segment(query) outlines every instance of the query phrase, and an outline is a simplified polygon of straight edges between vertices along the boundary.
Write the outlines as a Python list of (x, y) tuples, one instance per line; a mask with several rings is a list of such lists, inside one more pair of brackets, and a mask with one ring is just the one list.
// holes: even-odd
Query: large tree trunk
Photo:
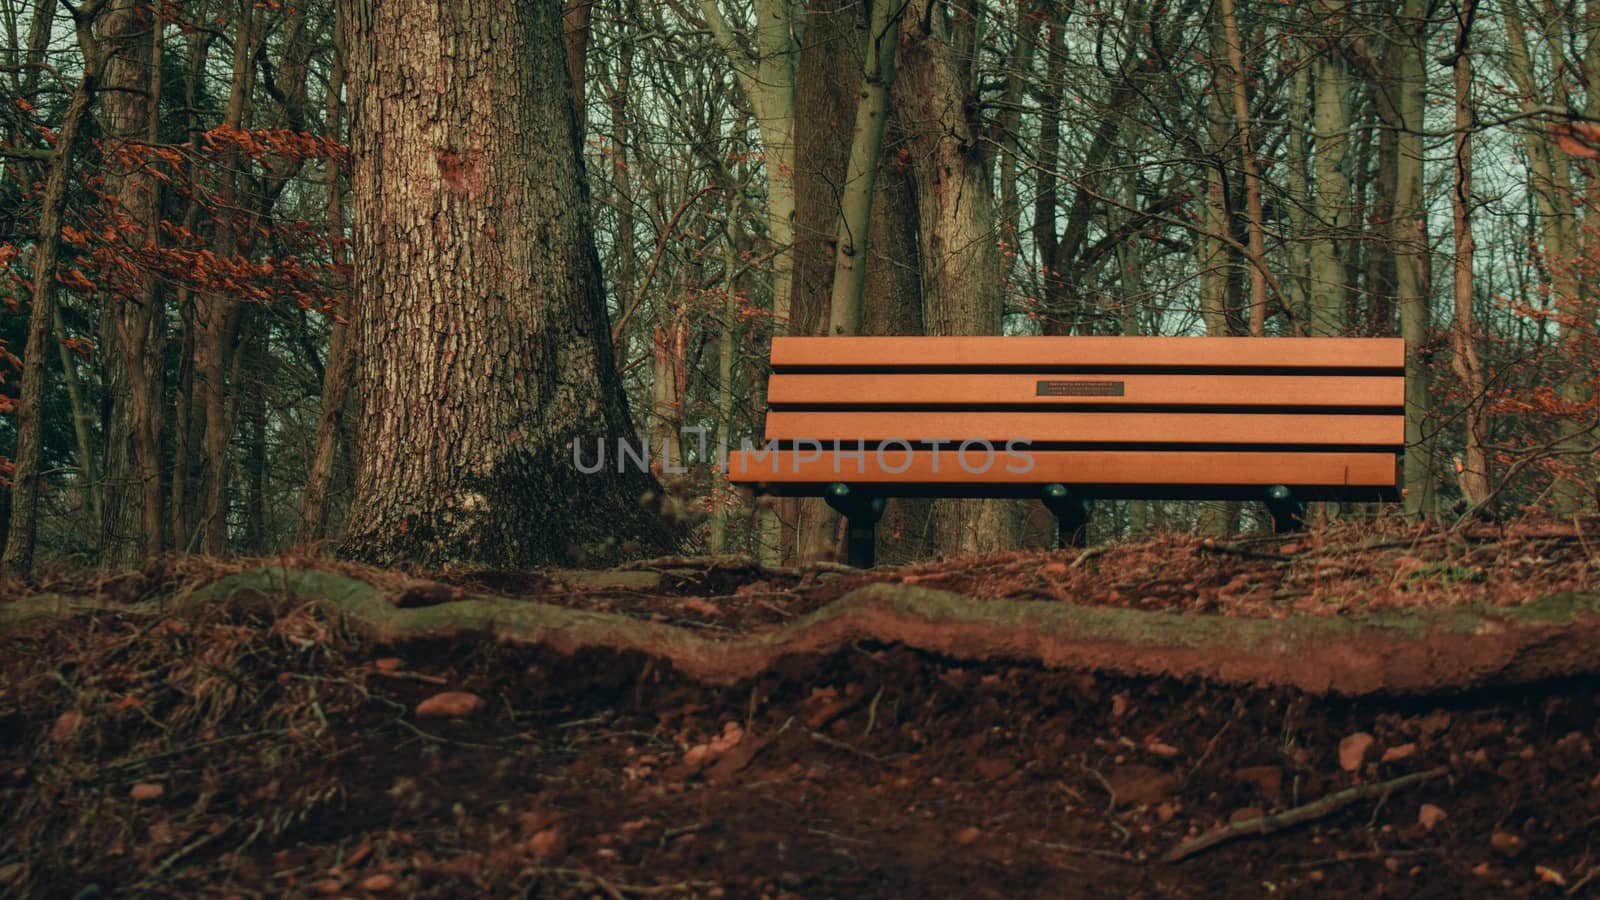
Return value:
[[(462, 559), (502, 565), (546, 564), (599, 544), (655, 552), (669, 544), (668, 529), (643, 507), (656, 481), (633, 468), (618, 473), (615, 442), (634, 439), (625, 397), (614, 363), (561, 31), (562, 1), (339, 0), (346, 30), (351, 96), (352, 187), (359, 413), (354, 499), (344, 549), (349, 555), (380, 563), (408, 560), (431, 566)], [(575, 471), (575, 443), (592, 464), (597, 442), (609, 444), (605, 466), (587, 476)]]
[[(940, 0), (912, 4), (903, 21), (900, 72), (894, 91), (896, 106), (902, 110), (919, 193), (923, 323), (929, 335), (991, 335), (1000, 333), (1003, 295), (1003, 263), (997, 243), (996, 208), (990, 170), (991, 157), (981, 140), (969, 52), (976, 27), (972, 6), (946, 10)], [(992, 552), (1013, 546), (1019, 521), (1015, 505), (1003, 501), (952, 500), (940, 503), (934, 512), (940, 552), (950, 556)], [(994, 435), (922, 435), (913, 437), (960, 440)]]

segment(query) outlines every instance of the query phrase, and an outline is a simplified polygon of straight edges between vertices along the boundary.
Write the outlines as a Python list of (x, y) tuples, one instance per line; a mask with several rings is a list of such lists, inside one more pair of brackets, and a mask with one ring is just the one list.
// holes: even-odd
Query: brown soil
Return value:
[[(1475, 690), (1470, 672), (1419, 697), (1356, 691), (1344, 698), (1270, 683), (1091, 672), (1034, 654), (936, 653), (869, 637), (778, 656), (754, 674), (720, 685), (687, 676), (656, 654), (489, 642), (470, 634), (387, 640), (316, 603), (250, 594), (161, 613), (120, 605), (211, 577), (192, 567), (96, 582), (107, 607), (9, 623), (0, 639), (0, 895), (72, 897), (94, 884), (104, 896), (987, 897), (1358, 895), (1581, 896), (1600, 883), (1600, 678), (1589, 675)], [(863, 575), (678, 560), (617, 573), (456, 574), (456, 587), (386, 575), (389, 597), (404, 615), (458, 608), (467, 590), (579, 605), (603, 598), (628, 615), (733, 643), (778, 628), (861, 585)], [(1594, 568), (1581, 539), (1500, 535), (1422, 542), (1419, 559), (1529, 569), (1521, 581), (1588, 589)], [(1066, 572), (1041, 576), (1059, 586), (1120, 554), (1184, 558), (1173, 543), (1049, 557), (1017, 556), (889, 572), (890, 581), (930, 575), (988, 601), (1018, 595), (980, 590), (1060, 561)], [(1178, 845), (1227, 824), (1300, 809), (1342, 791), (1443, 768), (1444, 775), (1358, 799), (1317, 819), (1218, 844), (1176, 863), (1162, 861)], [(1265, 543), (1202, 551), (1210, 565), (1287, 569), (1303, 550)], [(1586, 617), (1540, 626), (1532, 658), (1563, 640), (1600, 651)], [(446, 691), (468, 691), (484, 705), (463, 718), (420, 717), (419, 704)], [(1440, 633), (1477, 653), (1479, 634), (1420, 630), (1415, 638), (1436, 657), (1452, 655)], [(1389, 548), (1369, 547), (1332, 565), (1372, 572)], [(1479, 607), (1501, 603), (1487, 572), (1472, 598)], [(57, 596), (84, 596), (85, 581), (49, 585)], [(1130, 562), (1116, 577), (1141, 578)]]

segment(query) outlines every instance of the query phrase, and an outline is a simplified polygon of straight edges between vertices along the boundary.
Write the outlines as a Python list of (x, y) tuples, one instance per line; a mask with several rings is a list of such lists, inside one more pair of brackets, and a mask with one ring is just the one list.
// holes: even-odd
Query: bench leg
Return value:
[(1086, 529), (1088, 517), (1092, 507), (1092, 501), (1074, 495), (1065, 485), (1053, 484), (1045, 486), (1042, 495), (1043, 504), (1058, 518), (1058, 531), (1057, 548), (1062, 549), (1070, 547), (1080, 548), (1086, 546)]
[(872, 496), (853, 490), (847, 484), (835, 483), (829, 485), (824, 494), (827, 504), (846, 518), (846, 564), (859, 568), (870, 568), (875, 565), (875, 527), (885, 508), (885, 499), (880, 496)]
[(1283, 485), (1274, 485), (1265, 492), (1265, 503), (1273, 519), (1275, 533), (1289, 533), (1301, 530), (1304, 524), (1305, 510), (1304, 502), (1296, 498), (1290, 488)]

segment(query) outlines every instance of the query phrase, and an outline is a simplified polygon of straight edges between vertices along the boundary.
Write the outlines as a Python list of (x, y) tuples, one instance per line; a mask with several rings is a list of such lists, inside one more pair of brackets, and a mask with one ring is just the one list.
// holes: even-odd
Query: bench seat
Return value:
[(775, 338), (763, 448), (733, 451), (727, 459), (729, 479), (764, 494), (825, 497), (851, 519), (851, 561), (871, 563), (870, 526), (887, 496), (1043, 498), (1063, 519), (1062, 539), (1081, 540), (1083, 503), (1103, 498), (1266, 499), (1279, 527), (1292, 527), (1305, 500), (1398, 500), (1398, 461), (1404, 445), (1404, 341), (1385, 338), (913, 337)]

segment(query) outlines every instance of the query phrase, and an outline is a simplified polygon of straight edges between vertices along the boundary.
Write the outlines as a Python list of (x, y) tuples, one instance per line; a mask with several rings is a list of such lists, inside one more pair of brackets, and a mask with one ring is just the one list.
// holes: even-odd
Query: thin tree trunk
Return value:
[(590, 39), (593, 8), (597, 0), (566, 0), (563, 22), (567, 66), (570, 80), (573, 86), (573, 105), (581, 138), (585, 130), (586, 112), (586, 58)]
[[(200, 297), (195, 307), (198, 330), (196, 372), (202, 391), (201, 409), (203, 416), (202, 458), (204, 462), (203, 493), (202, 552), (219, 557), (229, 551), (229, 472), (227, 450), (232, 428), (228, 408), (227, 356), (238, 329), (238, 300), (224, 293), (210, 293)], [(230, 94), (221, 125), (236, 129), (243, 126), (254, 76), (255, 4), (241, 1), (235, 39)], [(249, 226), (238, 220), (247, 205), (240, 200), (236, 170), (241, 164), (238, 150), (223, 153), (219, 164), (224, 173), (220, 193), (225, 208), (218, 210), (213, 250), (221, 259), (236, 256), (238, 238)]]
[(74, 352), (68, 347), (66, 330), (59, 302), (52, 300), (53, 334), (58, 346), (63, 378), (67, 392), (73, 425), (79, 472), (79, 488), (83, 502), (97, 527), (103, 520), (103, 486), (100, 481), (91, 442), (91, 425), (93, 417), (83, 391)]
[[(747, 57), (715, 0), (699, 0), (700, 9), (719, 45), (727, 55), (755, 114), (760, 133), (767, 190), (767, 230), (771, 248), (772, 334), (785, 334), (789, 332), (791, 295), (793, 289), (796, 206), (795, 176), (796, 78), (801, 41), (805, 32), (806, 8), (799, 0), (754, 0), (756, 58)], [(781, 554), (782, 524), (774, 509), (764, 505), (758, 512), (760, 538), (757, 552), (764, 562), (777, 562)], [(761, 385), (757, 402), (757, 415), (765, 414), (765, 383)]]
[[(346, 415), (354, 369), (353, 341), (350, 336), (349, 322), (353, 316), (354, 294), (347, 294), (346, 309), (336, 317), (330, 333), (321, 397), (322, 401), (311, 464), (302, 496), (296, 542), (305, 544), (328, 537), (328, 489), (332, 480), (339, 443), (346, 438)], [(345, 84), (345, 42), (343, 22), (336, 6), (334, 26), (334, 52), (326, 104), (325, 130), (331, 136), (343, 135), (343, 106), (341, 91)], [(330, 233), (337, 237), (345, 236), (343, 171), (339, 159), (329, 158), (326, 164), (327, 221)], [(342, 242), (335, 242), (331, 260), (337, 265), (346, 262)]]
[(1430, 371), (1424, 349), (1430, 329), (1430, 294), (1426, 213), (1423, 201), (1424, 158), (1423, 135), (1427, 0), (1405, 0), (1401, 25), (1402, 32), (1394, 49), (1398, 56), (1395, 92), (1380, 91), (1380, 96), (1395, 96), (1395, 190), (1394, 215), (1390, 237), (1396, 256), (1396, 300), (1399, 307), (1400, 333), (1406, 344), (1406, 453), (1404, 463), (1405, 508), (1409, 515), (1433, 515), (1437, 510), (1436, 479), (1433, 435), (1428, 423), (1431, 414)]
[(1486, 502), (1489, 495), (1488, 461), (1485, 446), (1487, 436), (1485, 379), (1477, 349), (1473, 310), (1473, 277), (1472, 266), (1475, 242), (1472, 230), (1472, 130), (1476, 122), (1471, 97), (1473, 66), (1468, 52), (1471, 30), (1477, 10), (1477, 0), (1465, 0), (1465, 7), (1456, 9), (1457, 28), (1456, 47), (1453, 60), (1455, 125), (1452, 206), (1455, 250), (1453, 288), (1452, 367), (1461, 381), (1466, 398), (1464, 418), (1465, 428), (1464, 451), (1458, 474), (1461, 491), (1470, 508)]
[[(1563, 370), (1556, 377), (1557, 397), (1576, 407), (1584, 406), (1594, 365), (1583, 348), (1584, 328), (1573, 323), (1588, 322), (1592, 333), (1595, 318), (1589, 290), (1579, 277), (1584, 267), (1578, 256), (1573, 193), (1566, 155), (1554, 147), (1548, 129), (1535, 127), (1524, 130), (1529, 171), (1529, 186), (1535, 201), (1541, 241), (1553, 302), (1562, 319), (1560, 365)], [(1506, 68), (1517, 88), (1524, 112), (1537, 107), (1546, 100), (1535, 84), (1526, 39), (1527, 29), (1516, 3), (1506, 3), (1507, 44)], [(1587, 436), (1591, 427), (1573, 415), (1556, 416), (1561, 439), (1554, 449), (1565, 457), (1563, 467), (1580, 462), (1580, 455), (1593, 440)], [(1593, 487), (1580, 476), (1560, 476), (1551, 491), (1556, 513), (1570, 515), (1593, 498)], [(1591, 46), (1600, 45), (1600, 38), (1590, 38)], [(1592, 93), (1589, 102), (1597, 103)]]
[(73, 153), (104, 69), (105, 55), (92, 33), (94, 19), (103, 7), (103, 2), (92, 2), (78, 8), (74, 15), (77, 37), (84, 56), (84, 71), (66, 108), (49, 158), (44, 192), (40, 204), (38, 238), (34, 250), (30, 308), (20, 387), (13, 418), (17, 436), (9, 525), (3, 554), (0, 558), (0, 574), (14, 579), (30, 576), (34, 561), (42, 458), (43, 424), (41, 419), (48, 344), (54, 324), (53, 293), (62, 224)]
[(1337, 31), (1342, 28), (1346, 0), (1325, 0), (1325, 26), (1330, 46), (1317, 58), (1314, 92), (1315, 151), (1314, 204), (1318, 233), (1311, 249), (1310, 268), (1311, 289), (1310, 334), (1314, 336), (1337, 336), (1344, 332), (1345, 280), (1343, 242), (1347, 240), (1350, 181), (1345, 169), (1350, 122), (1347, 98), (1348, 71), (1338, 43)]
[(1219, 10), (1222, 20), (1229, 75), (1227, 79), (1238, 138), (1241, 167), (1245, 182), (1248, 252), (1251, 258), (1250, 274), (1249, 331), (1252, 336), (1263, 336), (1267, 301), (1267, 287), (1263, 215), (1260, 182), (1250, 124), (1250, 110), (1247, 92), (1248, 73), (1245, 68), (1241, 41), (1237, 25), (1234, 0), (1220, 0)]
[(835, 266), (830, 307), (830, 335), (858, 335), (861, 328), (873, 192), (887, 121), (890, 92), (895, 73), (895, 57), (899, 34), (899, 14), (904, 8), (898, 0), (873, 0), (872, 16), (865, 45), (862, 78), (849, 159), (840, 206), (834, 256)]

